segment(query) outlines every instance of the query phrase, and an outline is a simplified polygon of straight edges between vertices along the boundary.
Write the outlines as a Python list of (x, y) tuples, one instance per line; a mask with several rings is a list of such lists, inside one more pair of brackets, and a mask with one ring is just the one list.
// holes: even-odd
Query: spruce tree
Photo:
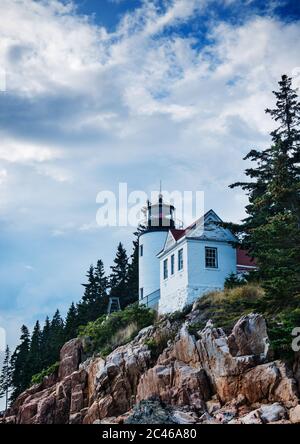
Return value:
[(241, 186), (248, 193), (249, 203), (246, 208), (247, 217), (238, 228), (238, 232), (242, 235), (242, 245), (248, 249), (253, 257), (257, 258), (259, 269), (259, 274), (269, 298), (275, 299), (278, 304), (283, 304), (295, 295), (300, 292), (300, 173), (299, 165), (300, 153), (300, 104), (297, 99), (296, 91), (292, 89), (292, 79), (284, 75), (279, 83), (279, 91), (274, 93), (277, 100), (275, 108), (265, 110), (274, 119), (278, 126), (271, 134), (272, 140), (272, 146), (264, 150), (251, 150), (245, 158), (254, 162), (255, 166), (246, 170), (246, 175), (253, 181), (234, 183), (231, 187)]
[(139, 262), (139, 236), (146, 228), (140, 225), (137, 230), (134, 234), (133, 247), (133, 251), (131, 256), (131, 260), (128, 266), (128, 299), (127, 297), (126, 305), (133, 303), (139, 300), (139, 266), (138, 268)]
[(37, 321), (34, 327), (31, 339), (29, 351), (28, 368), (29, 371), (31, 376), (35, 374), (40, 372), (43, 368), (42, 358), (41, 345), (42, 334), (41, 333), (40, 325), (39, 321)]
[(77, 337), (78, 329), (78, 324), (77, 309), (73, 301), (68, 311), (65, 322), (64, 335), (65, 341), (67, 341), (76, 337)]
[(95, 320), (95, 314), (94, 309), (97, 302), (98, 296), (98, 289), (97, 284), (94, 267), (95, 266), (91, 265), (88, 271), (86, 277), (87, 275), (88, 280), (87, 284), (82, 284), (85, 289), (82, 299), (77, 306), (78, 315), (78, 319), (79, 325), (84, 325), (90, 321)]
[(96, 319), (107, 312), (108, 302), (108, 285), (109, 287), (108, 279), (105, 274), (104, 265), (102, 260), (98, 260), (95, 270), (95, 279), (97, 291), (97, 297), (95, 303), (94, 310), (95, 312), (94, 319)]
[(54, 363), (51, 361), (51, 347), (52, 349), (51, 340), (51, 324), (48, 316), (47, 315), (41, 334), (41, 356), (42, 368), (45, 369), (49, 367), (49, 366)]
[(5, 412), (6, 412), (8, 408), (9, 392), (12, 386), (12, 372), (10, 350), (8, 346), (6, 348), (4, 360), (0, 377), (0, 398), (5, 397)]
[(59, 354), (60, 350), (64, 343), (64, 324), (60, 314), (59, 310), (57, 310), (54, 315), (50, 325), (50, 352), (49, 361), (51, 362), (50, 366), (51, 365), (56, 362), (59, 358)]
[(121, 307), (124, 308), (128, 299), (128, 259), (126, 251), (122, 244), (123, 243), (119, 243), (117, 250), (116, 256), (114, 260), (114, 264), (111, 268), (112, 272), (110, 278), (110, 297), (119, 297)]
[(28, 367), (28, 363), (30, 343), (30, 337), (28, 329), (24, 324), (21, 328), (21, 332), (20, 343), (16, 348), (11, 358), (12, 377), (12, 381), (13, 391), (11, 397), (13, 401), (28, 387), (31, 380), (31, 376)]

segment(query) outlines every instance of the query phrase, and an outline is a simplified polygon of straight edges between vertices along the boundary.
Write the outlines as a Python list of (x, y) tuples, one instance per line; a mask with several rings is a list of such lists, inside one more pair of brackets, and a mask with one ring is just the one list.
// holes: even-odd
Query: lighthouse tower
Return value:
[(175, 228), (175, 224), (174, 220), (175, 210), (174, 206), (164, 202), (161, 192), (159, 195), (158, 202), (152, 203), (148, 201), (146, 206), (143, 210), (145, 214), (146, 224), (146, 230), (139, 236), (139, 300), (141, 305), (145, 305), (152, 308), (157, 308), (160, 296), (160, 265), (157, 256), (164, 246), (166, 240), (167, 234), (169, 230)]

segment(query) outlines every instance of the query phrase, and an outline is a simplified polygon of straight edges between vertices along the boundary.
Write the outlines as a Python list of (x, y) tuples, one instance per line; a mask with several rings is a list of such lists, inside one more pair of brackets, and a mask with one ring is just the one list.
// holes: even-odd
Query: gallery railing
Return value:
[(157, 291), (153, 292), (146, 296), (142, 299), (140, 299), (140, 303), (141, 305), (145, 305), (149, 308), (157, 309), (158, 308), (158, 304), (160, 297), (160, 290), (155, 290)]

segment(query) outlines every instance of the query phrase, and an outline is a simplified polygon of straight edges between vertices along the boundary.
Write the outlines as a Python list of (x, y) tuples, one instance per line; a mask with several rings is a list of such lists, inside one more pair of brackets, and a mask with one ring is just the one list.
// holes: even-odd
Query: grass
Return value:
[(93, 322), (89, 322), (86, 326), (80, 327), (79, 332), (80, 337), (87, 338), (86, 345), (86, 352), (91, 353), (98, 353), (104, 357), (111, 353), (115, 348), (128, 342), (142, 329), (152, 324), (153, 324), (156, 315), (154, 311), (138, 304), (134, 304), (127, 307), (122, 311), (114, 313), (108, 316), (103, 316)]
[(222, 327), (228, 334), (241, 316), (254, 312), (262, 314), (266, 319), (270, 341), (270, 349), (271, 357), (275, 359), (282, 359), (286, 361), (292, 360), (294, 353), (291, 346), (293, 338), (292, 331), (294, 327), (300, 327), (300, 295), (290, 299), (289, 301), (283, 301), (282, 306), (278, 305), (278, 301), (273, 301), (269, 294), (267, 297), (264, 291), (258, 284), (248, 284), (237, 287), (225, 289), (224, 291), (211, 292), (198, 300), (196, 305), (200, 313), (196, 321), (189, 326), (189, 330), (191, 334), (197, 335), (197, 331), (202, 330), (205, 326), (206, 322), (211, 319), (216, 327)]

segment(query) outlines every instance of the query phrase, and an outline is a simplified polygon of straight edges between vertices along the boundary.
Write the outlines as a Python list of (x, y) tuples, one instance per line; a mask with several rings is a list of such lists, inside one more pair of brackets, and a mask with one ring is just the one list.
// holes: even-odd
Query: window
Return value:
[(143, 254), (143, 245), (140, 245), (140, 255), (142, 258)]
[(178, 269), (179, 271), (183, 269), (183, 249), (180, 249), (178, 252)]
[(173, 253), (171, 256), (171, 275), (174, 275), (175, 269), (175, 256)]
[(217, 268), (218, 266), (217, 248), (206, 247), (205, 250), (205, 260), (206, 268)]
[(145, 290), (142, 288), (140, 288), (140, 299), (143, 299), (144, 295), (143, 291)]
[(165, 259), (163, 263), (163, 269), (164, 275), (164, 279), (167, 279), (168, 277), (168, 259)]

